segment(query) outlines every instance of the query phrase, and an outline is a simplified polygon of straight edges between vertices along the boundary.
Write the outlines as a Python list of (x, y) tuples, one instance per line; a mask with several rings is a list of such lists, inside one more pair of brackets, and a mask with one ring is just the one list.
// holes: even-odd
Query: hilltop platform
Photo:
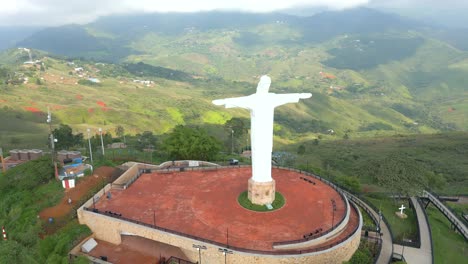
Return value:
[[(224, 244), (228, 243), (230, 246), (262, 251), (274, 251), (272, 243), (277, 242), (302, 239), (304, 235), (320, 229), (325, 233), (345, 217), (345, 202), (338, 192), (323, 182), (313, 179), (315, 185), (301, 179), (302, 175), (296, 172), (278, 169), (274, 169), (272, 173), (273, 177), (277, 182), (277, 191), (283, 194), (286, 200), (285, 206), (278, 210), (270, 212), (256, 212), (250, 211), (240, 206), (237, 201), (239, 194), (246, 190), (248, 180), (251, 174), (251, 168), (234, 168), (205, 171), (193, 171), (144, 174), (126, 190), (112, 190), (112, 199), (101, 198), (94, 206), (101, 212), (110, 211), (120, 214), (126, 218), (171, 230), (175, 230), (183, 233)], [(356, 212), (350, 214), (349, 227), (356, 227), (358, 220)], [(344, 231), (341, 235), (326, 242), (331, 243), (350, 233), (354, 229), (350, 228), (349, 232)], [(336, 201), (336, 210), (333, 216), (331, 199)]]

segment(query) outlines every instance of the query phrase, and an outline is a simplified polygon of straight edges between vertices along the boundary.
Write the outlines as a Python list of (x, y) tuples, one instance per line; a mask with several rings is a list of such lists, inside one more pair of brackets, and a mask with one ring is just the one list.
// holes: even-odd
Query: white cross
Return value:
[(403, 210), (407, 208), (405, 207), (404, 207), (403, 203), (399, 209), (400, 210), (400, 214), (403, 214)]

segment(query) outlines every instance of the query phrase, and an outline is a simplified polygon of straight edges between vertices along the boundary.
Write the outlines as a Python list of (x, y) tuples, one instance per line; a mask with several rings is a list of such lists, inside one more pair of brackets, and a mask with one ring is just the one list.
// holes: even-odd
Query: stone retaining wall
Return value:
[[(224, 255), (217, 250), (221, 247), (218, 246), (181, 236), (161, 231), (156, 229), (85, 210), (81, 207), (78, 211), (79, 222), (88, 226), (93, 232), (95, 238), (115, 244), (121, 244), (121, 235), (133, 235), (168, 244), (180, 248), (190, 261), (194, 262), (198, 261), (198, 252), (193, 248), (193, 244), (204, 245), (208, 248), (202, 251), (202, 255), (203, 263), (210, 264), (218, 264), (224, 262)], [(356, 209), (359, 215), (359, 225), (354, 234), (341, 243), (331, 248), (317, 252), (294, 255), (277, 255), (255, 254), (237, 251), (233, 250), (233, 254), (228, 254), (229, 263), (234, 264), (252, 263), (265, 264), (273, 264), (296, 263), (300, 264), (331, 263), (341, 263), (344, 261), (349, 260), (359, 246), (362, 223), (362, 218), (358, 209)]]

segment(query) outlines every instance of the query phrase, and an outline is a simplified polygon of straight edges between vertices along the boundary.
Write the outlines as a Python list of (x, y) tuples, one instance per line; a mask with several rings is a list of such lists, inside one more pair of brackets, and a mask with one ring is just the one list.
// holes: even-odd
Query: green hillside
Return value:
[[(48, 106), (54, 114), (54, 125), (65, 123), (82, 133), (87, 127), (96, 128), (101, 127), (110, 132), (118, 125), (123, 125), (128, 133), (133, 134), (147, 130), (161, 134), (180, 124), (209, 125), (215, 135), (225, 122), (234, 116), (246, 117), (248, 113), (244, 110), (220, 108), (210, 104), (213, 99), (246, 95), (255, 91), (256, 84), (262, 74), (269, 74), (273, 80), (271, 91), (279, 93), (298, 92), (312, 92), (314, 97), (301, 103), (278, 108), (276, 116), (276, 140), (280, 143), (295, 142), (322, 136), (337, 140), (345, 135), (353, 137), (373, 137), (379, 135), (426, 133), (468, 129), (467, 88), (468, 54), (428, 35), (418, 25), (395, 16), (367, 9), (359, 9), (340, 12), (327, 12), (304, 18), (279, 14), (250, 14), (234, 13), (156, 14), (106, 17), (85, 26), (74, 25), (42, 30), (19, 44), (42, 49), (49, 53), (34, 49), (32, 53), (34, 60), (41, 59), (44, 64), (43, 69), (22, 65), (29, 58), (24, 51), (13, 49), (0, 53), (0, 76), (2, 80), (0, 106), (3, 110), (0, 120), (9, 124), (0, 128), (0, 143), (13, 145), (19, 141), (28, 146), (46, 135), (48, 129), (43, 120)], [(153, 81), (149, 85), (135, 82), (134, 80)], [(96, 84), (88, 80), (90, 76), (101, 81)], [(379, 23), (368, 23), (376, 17), (380, 17)], [(27, 85), (17, 80), (28, 77)], [(84, 72), (74, 71), (81, 66)], [(102, 60), (115, 62), (102, 64)]]
[[(238, 82), (206, 77), (196, 78), (181, 72), (139, 64), (114, 65), (81, 61), (75, 61), (75, 65), (69, 65), (65, 61), (44, 56), (44, 72), (36, 67), (26, 67), (22, 65), (10, 66), (17, 75), (28, 76), (28, 83), (2, 85), (1, 118), (8, 126), (2, 126), (1, 135), (2, 144), (13, 145), (18, 144), (31, 146), (35, 143), (42, 146), (48, 131), (45, 119), (48, 107), (54, 116), (54, 125), (61, 123), (69, 124), (79, 132), (85, 132), (87, 127), (95, 128), (100, 127), (112, 133), (117, 125), (123, 125), (127, 132), (132, 134), (148, 130), (158, 134), (166, 132), (179, 124), (218, 125), (220, 130), (222, 124), (234, 116), (248, 116), (247, 111), (221, 108), (211, 104), (211, 100), (219, 98), (246, 95), (255, 91), (257, 78), (250, 82)], [(296, 105), (290, 105), (279, 108), (276, 116), (278, 137), (284, 140), (299, 140), (303, 138), (315, 138), (317, 134), (327, 134), (327, 129), (332, 129), (337, 133), (331, 137), (340, 137), (346, 132), (359, 137), (373, 135), (373, 130), (381, 130), (382, 134), (413, 133), (415, 128), (405, 126), (411, 119), (390, 108), (381, 108), (378, 103), (368, 99), (358, 103), (347, 95), (344, 96), (329, 94), (321, 86), (329, 85), (328, 81), (318, 79), (318, 87), (307, 85), (306, 80), (294, 79), (287, 82), (273, 83), (272, 92), (313, 92), (313, 98)], [(434, 132), (438, 130), (421, 124), (417, 129), (423, 132)], [(100, 80), (96, 85), (80, 75), (92, 76)], [(152, 80), (152, 84), (147, 85), (133, 82), (137, 80)], [(84, 69), (84, 73), (78, 73), (73, 69), (79, 66)], [(141, 68), (145, 71), (138, 71), (138, 76), (132, 74)], [(372, 124), (379, 124), (384, 127), (373, 127)]]

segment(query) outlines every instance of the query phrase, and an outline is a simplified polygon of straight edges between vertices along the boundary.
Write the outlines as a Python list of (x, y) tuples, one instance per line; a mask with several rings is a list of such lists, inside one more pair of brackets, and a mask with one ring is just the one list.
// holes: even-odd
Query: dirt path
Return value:
[[(104, 181), (106, 182), (110, 179), (112, 174), (115, 169), (111, 167), (100, 167), (95, 170), (93, 175), (82, 178), (78, 181), (75, 188), (69, 189), (64, 189), (65, 194), (61, 201), (56, 205), (52, 207), (46, 208), (38, 214), (42, 220), (46, 220), (50, 218), (58, 219), (68, 215), (71, 211), (76, 202), (86, 195), (89, 190), (100, 184)], [(70, 205), (68, 202), (68, 198), (71, 198), (72, 202)]]

